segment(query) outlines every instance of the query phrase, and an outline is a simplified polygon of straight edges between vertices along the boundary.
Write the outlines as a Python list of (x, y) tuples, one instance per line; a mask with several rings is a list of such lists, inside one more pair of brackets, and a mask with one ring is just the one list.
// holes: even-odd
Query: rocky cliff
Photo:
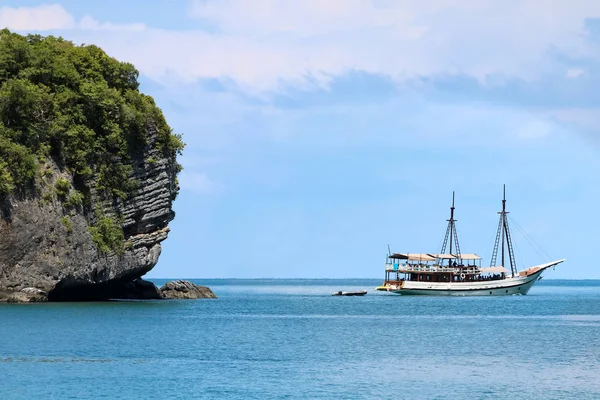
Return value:
[(76, 46), (59, 38), (16, 35), (4, 30), (0, 37), (0, 104), (0, 301), (44, 301), (99, 300), (123, 296), (131, 285), (155, 266), (161, 253), (161, 242), (166, 239), (169, 231), (168, 223), (174, 218), (172, 203), (178, 191), (176, 176), (181, 168), (175, 158), (184, 146), (173, 134), (153, 101), (137, 91), (137, 71), (129, 64), (119, 63), (94, 46)]
[[(133, 176), (141, 185), (130, 198), (124, 199), (103, 199), (94, 191), (95, 179), (90, 180), (91, 195), (90, 202), (100, 209), (103, 216), (118, 222), (123, 231), (123, 251), (101, 251), (94, 242), (89, 228), (99, 219), (95, 213), (85, 213), (82, 208), (67, 211), (57, 196), (47, 196), (58, 179), (66, 179), (51, 160), (46, 160), (46, 166), (53, 172), (40, 183), (39, 196), (7, 199), (10, 211), (0, 222), (0, 288), (12, 291), (19, 291), (25, 288), (37, 288), (47, 292), (49, 300), (88, 300), (108, 298), (122, 286), (142, 276), (155, 266), (161, 253), (161, 242), (166, 239), (169, 231), (168, 223), (173, 219), (172, 202), (177, 189), (176, 180), (177, 167), (174, 159), (161, 158), (151, 140), (149, 145), (136, 161)], [(152, 157), (157, 160), (150, 165), (144, 161)]]

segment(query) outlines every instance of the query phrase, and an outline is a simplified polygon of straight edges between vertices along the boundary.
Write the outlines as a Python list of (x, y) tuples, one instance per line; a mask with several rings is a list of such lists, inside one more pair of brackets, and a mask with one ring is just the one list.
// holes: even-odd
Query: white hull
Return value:
[(400, 287), (390, 286), (387, 290), (393, 293), (404, 295), (455, 296), (484, 296), (519, 295), (526, 295), (530, 289), (537, 281), (545, 270), (563, 261), (562, 260), (538, 266), (539, 270), (527, 276), (517, 276), (499, 280), (466, 282), (435, 282), (413, 281), (404, 281)]

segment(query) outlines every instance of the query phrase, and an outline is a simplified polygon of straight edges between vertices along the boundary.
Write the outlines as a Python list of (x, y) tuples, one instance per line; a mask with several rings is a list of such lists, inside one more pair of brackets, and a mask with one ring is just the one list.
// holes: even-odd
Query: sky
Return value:
[(483, 265), (490, 265), (504, 183), (517, 264), (524, 268), (558, 259), (568, 260), (545, 274), (550, 279), (600, 279), (600, 268), (595, 257), (600, 235), (600, 2), (585, 0), (331, 0), (202, 0), (58, 1), (0, 0), (0, 26), (25, 34), (59, 35), (78, 44), (96, 44), (116, 59), (133, 63), (140, 71), (140, 90), (154, 97), (174, 131), (182, 134), (187, 145), (182, 158), (181, 191), (174, 205), (176, 216), (158, 264), (146, 277), (153, 278), (383, 278), (388, 244), (394, 252), (435, 253), (441, 251), (453, 190), (456, 194), (456, 214), (461, 251), (484, 256)]

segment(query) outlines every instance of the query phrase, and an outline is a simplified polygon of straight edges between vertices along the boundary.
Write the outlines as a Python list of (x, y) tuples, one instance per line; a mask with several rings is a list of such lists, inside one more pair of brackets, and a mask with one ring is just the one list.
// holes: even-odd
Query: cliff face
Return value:
[(39, 292), (27, 288), (36, 288), (46, 292), (49, 300), (100, 300), (116, 296), (123, 297), (123, 290), (129, 283), (142, 276), (155, 266), (161, 252), (161, 242), (166, 239), (169, 231), (168, 223), (173, 219), (172, 202), (177, 191), (176, 178), (178, 167), (174, 158), (165, 158), (156, 146), (156, 135), (150, 132), (148, 147), (133, 160), (134, 171), (132, 177), (141, 183), (133, 195), (126, 199), (104, 199), (96, 193), (94, 177), (88, 183), (91, 189), (91, 204), (101, 208), (101, 214), (119, 222), (123, 230), (125, 244), (122, 251), (102, 252), (94, 242), (90, 231), (99, 213), (84, 213), (82, 208), (66, 211), (62, 202), (56, 198), (48, 202), (43, 200), (45, 187), (52, 187), (52, 182), (63, 176), (52, 160), (47, 160), (46, 165), (53, 174), (45, 179), (40, 178), (38, 196), (20, 199), (12, 197), (4, 207), (11, 212), (0, 220), (0, 299), (12, 298), (19, 292), (17, 302), (30, 298), (45, 300)]
[(173, 133), (153, 99), (139, 91), (138, 72), (133, 65), (116, 60), (94, 45), (78, 46), (61, 38), (33, 35), (23, 36), (0, 29), (0, 301), (55, 300), (98, 300), (111, 298), (162, 297), (156, 286), (138, 279), (156, 265), (161, 251), (161, 242), (167, 238), (168, 224), (174, 217), (172, 203), (178, 191), (176, 176), (181, 168), (176, 159), (184, 147), (180, 136)]

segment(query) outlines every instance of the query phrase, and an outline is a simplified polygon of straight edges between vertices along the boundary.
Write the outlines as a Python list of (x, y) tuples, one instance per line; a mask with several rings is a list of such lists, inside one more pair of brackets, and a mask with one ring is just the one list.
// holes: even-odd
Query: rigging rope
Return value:
[[(515, 220), (513, 217), (509, 216), (509, 218), (512, 224), (517, 227), (518, 230), (541, 258), (546, 260), (547, 261), (552, 260), (552, 257), (546, 252), (542, 246), (537, 243), (534, 239), (525, 232)], [(539, 250), (540, 250), (545, 254), (541, 254)]]
[[(520, 260), (524, 260), (524, 259), (521, 255), (523, 254), (521, 251), (521, 249), (518, 244), (517, 242), (513, 241), (512, 244), (513, 249), (513, 253), (518, 254), (520, 255), (519, 258)], [(525, 260), (526, 261), (521, 263), (522, 267), (524, 267), (528, 265), (527, 260)]]

